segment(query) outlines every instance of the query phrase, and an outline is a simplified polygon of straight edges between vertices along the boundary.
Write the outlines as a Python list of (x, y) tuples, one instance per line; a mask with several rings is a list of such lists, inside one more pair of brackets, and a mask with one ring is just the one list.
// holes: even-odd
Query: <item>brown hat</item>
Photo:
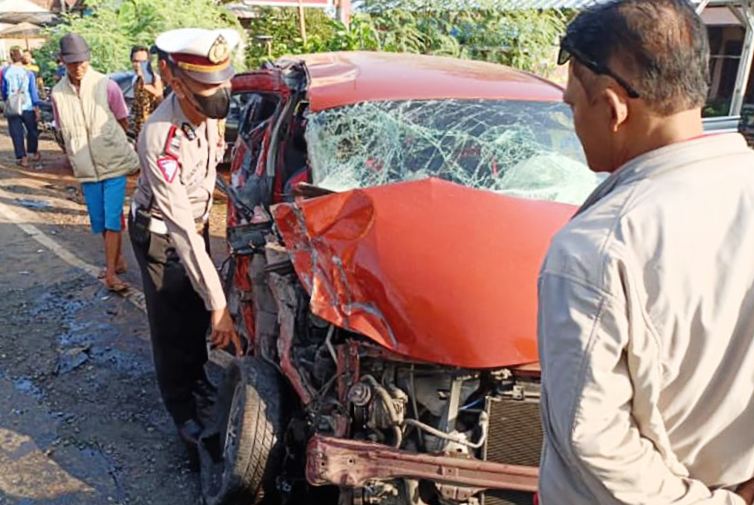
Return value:
[(60, 43), (60, 57), (64, 63), (68, 64), (81, 62), (90, 60), (90, 48), (84, 39), (79, 35), (75, 33), (69, 33), (61, 38)]

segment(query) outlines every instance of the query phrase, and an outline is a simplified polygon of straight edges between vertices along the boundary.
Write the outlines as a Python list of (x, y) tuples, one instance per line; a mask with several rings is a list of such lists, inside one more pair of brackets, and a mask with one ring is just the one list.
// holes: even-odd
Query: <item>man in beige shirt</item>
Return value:
[(572, 108), (576, 130), (592, 170), (611, 173), (553, 241), (539, 277), (539, 341), (543, 394), (541, 407), (545, 439), (540, 472), (540, 500), (543, 505), (610, 505), (751, 504), (754, 468), (754, 157), (739, 134), (704, 136), (700, 112), (707, 94), (709, 48), (704, 24), (686, 0), (618, 0), (582, 11), (562, 38), (559, 64), (569, 63), (569, 79), (564, 99)]

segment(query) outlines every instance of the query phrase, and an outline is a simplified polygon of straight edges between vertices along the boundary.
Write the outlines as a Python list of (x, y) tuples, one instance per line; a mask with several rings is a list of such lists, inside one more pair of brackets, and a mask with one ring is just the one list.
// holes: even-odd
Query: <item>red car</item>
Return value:
[(202, 487), (207, 504), (271, 503), (421, 505), (533, 503), (541, 441), (536, 335), (536, 274), (551, 237), (574, 213), (573, 204), (582, 201), (599, 180), (586, 166), (559, 87), (533, 75), (492, 64), (439, 57), (364, 52), (310, 55), (283, 61), (233, 79), (233, 91), (242, 111), (228, 185), (229, 302), (239, 330), (247, 343), (246, 356), (231, 363), (218, 399), (219, 421), (204, 437)]

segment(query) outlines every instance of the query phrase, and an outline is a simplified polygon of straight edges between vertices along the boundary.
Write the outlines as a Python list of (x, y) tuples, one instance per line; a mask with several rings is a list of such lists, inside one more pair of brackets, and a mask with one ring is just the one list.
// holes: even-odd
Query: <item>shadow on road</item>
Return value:
[[(186, 457), (161, 403), (155, 382), (145, 314), (127, 301), (108, 292), (96, 279), (65, 263), (12, 224), (0, 224), (0, 265), (0, 312), (3, 316), (0, 334), (0, 504), (65, 504), (89, 505), (115, 503), (167, 505), (196, 503), (198, 498), (197, 477), (188, 470)], [(34, 225), (48, 233), (56, 230), (55, 239), (91, 263), (102, 242), (84, 226)], [(131, 275), (138, 279), (133, 267)]]

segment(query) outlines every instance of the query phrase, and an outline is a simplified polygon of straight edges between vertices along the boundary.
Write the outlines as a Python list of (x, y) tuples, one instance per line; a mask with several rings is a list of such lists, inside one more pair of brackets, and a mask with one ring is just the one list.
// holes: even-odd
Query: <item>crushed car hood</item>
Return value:
[(491, 368), (537, 362), (536, 335), (536, 292), (538, 271), (552, 236), (574, 214), (574, 206), (509, 197), (433, 178), (351, 191), (274, 206), (273, 214), (299, 278), (311, 296), (311, 312), (337, 326), (363, 334), (388, 349), (415, 360), (469, 368)]

